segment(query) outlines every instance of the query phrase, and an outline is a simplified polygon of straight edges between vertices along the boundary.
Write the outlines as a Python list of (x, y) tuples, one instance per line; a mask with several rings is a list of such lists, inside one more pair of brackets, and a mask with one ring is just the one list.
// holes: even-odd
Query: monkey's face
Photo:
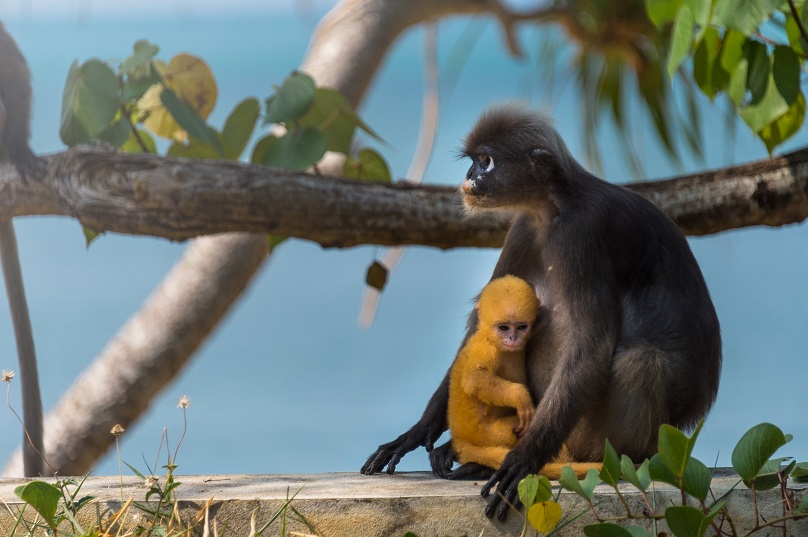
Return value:
[(483, 145), (466, 154), (472, 159), (472, 163), (460, 188), (466, 209), (479, 208), (490, 209), (530, 205), (533, 201), (545, 194), (547, 187), (546, 169), (541, 166), (540, 158), (535, 158), (532, 151), (525, 151), (522, 155), (511, 151), (499, 151), (491, 146)]
[(519, 351), (523, 350), (530, 336), (532, 326), (532, 322), (524, 321), (502, 321), (494, 324), (493, 329), (497, 339), (500, 349), (504, 351)]

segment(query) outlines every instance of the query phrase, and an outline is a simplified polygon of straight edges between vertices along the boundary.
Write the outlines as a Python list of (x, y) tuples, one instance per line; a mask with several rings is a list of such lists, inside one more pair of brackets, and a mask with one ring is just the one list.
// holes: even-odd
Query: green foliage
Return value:
[(575, 473), (570, 466), (565, 466), (562, 470), (559, 483), (563, 489), (574, 492), (587, 500), (591, 501), (594, 496), (594, 488), (602, 482), (599, 473), (594, 469), (589, 469), (585, 478), (579, 481)]
[(791, 440), (791, 435), (786, 435), (776, 426), (770, 423), (761, 423), (745, 433), (736, 446), (731, 457), (733, 467), (743, 480), (746, 486), (750, 486), (766, 467), (770, 457), (781, 447)]
[(677, 537), (701, 537), (708, 529), (712, 520), (720, 511), (723, 507), (723, 504), (718, 504), (705, 515), (700, 509), (690, 506), (672, 506), (666, 509), (665, 514), (665, 518), (673, 534)]
[[(712, 100), (722, 94), (726, 95), (744, 121), (764, 143), (769, 153), (797, 132), (805, 119), (805, 98), (800, 85), (800, 74), (805, 63), (808, 44), (789, 4), (780, 0), (697, 0), (679, 1), (645, 0), (648, 16), (657, 27), (668, 32), (667, 72), (670, 78), (680, 75), (686, 79), (687, 58), (692, 56), (692, 77), (700, 90)], [(806, 20), (806, 1), (798, 0), (793, 4), (804, 28)]]
[(14, 493), (22, 500), (29, 505), (41, 515), (44, 520), (51, 528), (56, 529), (56, 524), (55, 517), (59, 504), (62, 499), (62, 493), (60, 489), (53, 485), (40, 481), (33, 481), (14, 489)]

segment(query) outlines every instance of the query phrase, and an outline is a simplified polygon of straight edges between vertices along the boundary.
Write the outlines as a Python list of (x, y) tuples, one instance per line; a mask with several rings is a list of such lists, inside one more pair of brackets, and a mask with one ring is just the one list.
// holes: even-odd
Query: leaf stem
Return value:
[(805, 27), (802, 22), (801, 18), (797, 12), (797, 10), (793, 0), (788, 0), (788, 2), (792, 15), (793, 16), (803, 39), (808, 43), (808, 33)]

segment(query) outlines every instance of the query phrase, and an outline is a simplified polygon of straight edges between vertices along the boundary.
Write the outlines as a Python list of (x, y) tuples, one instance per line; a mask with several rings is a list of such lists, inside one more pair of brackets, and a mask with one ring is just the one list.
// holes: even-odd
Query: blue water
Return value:
[[(380, 250), (370, 246), (334, 252), (296, 239), (280, 246), (227, 318), (176, 381), (155, 401), (146, 415), (122, 437), (122, 458), (144, 470), (143, 457), (152, 464), (165, 426), (173, 444), (180, 436), (183, 418), (175, 403), (181, 394), (190, 396), (189, 429), (178, 458), (181, 473), (263, 473), (355, 471), (378, 444), (392, 439), (416, 421), (454, 356), (472, 298), (487, 280), (499, 253), (493, 250), (412, 248), (390, 282), (372, 330), (360, 330), (355, 323), (364, 288), (364, 270)], [(782, 453), (808, 460), (808, 427), (802, 406), (802, 380), (808, 377), (808, 277), (808, 226), (798, 225), (782, 228), (733, 231), (690, 241), (704, 272), (721, 319), (725, 350), (721, 390), (695, 452), (705, 462), (727, 465), (734, 444), (747, 428), (762, 421), (773, 421), (796, 438)], [(54, 21), (36, 17), (7, 23), (31, 63), (36, 101), (32, 144), (39, 152), (59, 151), (58, 122), (62, 84), (73, 59), (126, 57), (136, 39), (145, 38), (161, 45), (163, 58), (185, 50), (207, 59), (219, 82), (219, 102), (210, 121), (220, 125), (227, 112), (246, 95), (265, 97), (300, 62), (317, 18), (291, 13), (208, 18), (182, 16), (170, 11), (160, 20), (69, 18)], [(45, 407), (52, 406), (181, 255), (185, 246), (163, 240), (107, 235), (86, 250), (79, 225), (67, 218), (29, 218), (16, 221), (41, 370)], [(552, 88), (536, 76), (535, 38), (525, 35), (531, 58), (520, 62), (507, 56), (498, 29), (491, 23), (458, 19), (440, 25), (441, 62), (447, 75), (458, 71), (451, 52), (469, 24), (481, 37), (441, 109), (441, 127), (426, 181), (457, 185), (467, 164), (455, 160), (452, 153), (478, 113), (492, 101), (521, 97), (552, 111), (573, 152), (582, 159), (580, 97), (567, 86)], [(406, 173), (418, 130), (422, 92), (421, 31), (407, 32), (390, 55), (361, 110), (364, 117), (390, 144), (381, 148), (398, 177)], [(764, 147), (741, 125), (733, 139), (724, 131), (724, 112), (704, 101), (705, 163), (686, 157), (682, 169), (692, 171), (765, 157)], [(635, 140), (650, 178), (674, 175), (680, 171), (662, 155), (644, 118), (635, 113)], [(599, 133), (608, 179), (623, 182), (631, 178), (620, 158), (619, 141), (608, 123)], [(0, 455), (10, 454), (19, 441), (19, 428), (12, 414), (0, 406)], [(0, 307), (0, 368), (17, 368), (8, 314)], [(407, 456), (401, 469), (427, 469), (424, 451)], [(109, 455), (96, 466), (96, 473), (117, 473), (117, 461)], [(806, 144), (805, 130), (786, 149)], [(18, 384), (13, 384), (12, 403), (19, 409)]]

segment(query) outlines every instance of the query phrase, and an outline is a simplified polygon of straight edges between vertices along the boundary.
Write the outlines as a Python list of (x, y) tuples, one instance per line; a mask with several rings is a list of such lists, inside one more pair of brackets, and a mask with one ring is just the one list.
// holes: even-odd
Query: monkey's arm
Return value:
[(403, 456), (421, 446), (425, 447), (428, 451), (432, 451), (434, 444), (448, 427), (447, 420), (448, 395), (449, 391), (449, 374), (447, 373), (442, 382), (431, 398), (421, 418), (413, 427), (391, 442), (380, 445), (377, 449), (367, 460), (360, 470), (362, 474), (371, 475), (380, 471), (386, 466), (388, 474), (392, 474)]
[(533, 407), (532, 400), (528, 389), (525, 385), (509, 381), (495, 374), (489, 369), (483, 366), (471, 368), (463, 379), (462, 387), (465, 392), (477, 398), (488, 405), (513, 408), (518, 410), (528, 407)]

